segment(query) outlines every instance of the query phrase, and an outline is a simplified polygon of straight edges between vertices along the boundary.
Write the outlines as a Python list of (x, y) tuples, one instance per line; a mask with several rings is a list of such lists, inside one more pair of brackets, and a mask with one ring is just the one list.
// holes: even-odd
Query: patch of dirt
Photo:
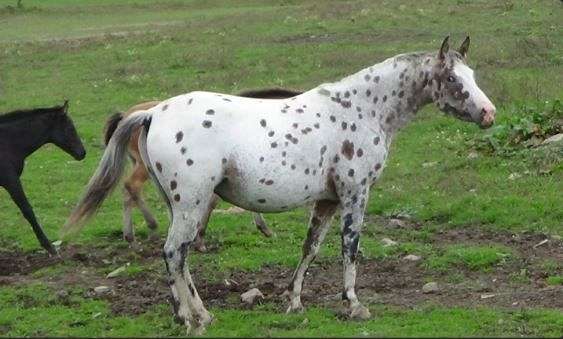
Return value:
[(50, 266), (60, 261), (60, 258), (56, 257), (50, 257), (43, 253), (35, 252), (37, 253), (26, 253), (19, 251), (7, 251), (3, 252), (0, 252), (0, 276), (27, 274), (35, 271), (41, 268)]
[[(563, 262), (563, 242), (540, 234), (525, 233), (521, 234), (499, 233), (467, 228), (443, 231), (435, 234), (431, 241), (437, 246), (459, 243), (468, 244), (501, 244), (511, 248), (516, 255), (505, 263), (492, 268), (490, 272), (472, 271), (463, 267), (455, 267), (451, 272), (439, 273), (428, 270), (422, 262), (413, 262), (395, 258), (387, 258), (382, 260), (359, 258), (357, 279), (357, 292), (363, 302), (369, 305), (378, 304), (392, 305), (404, 308), (414, 308), (428, 303), (448, 307), (464, 307), (486, 306), (507, 308), (540, 307), (563, 309), (563, 286), (548, 286), (545, 282), (548, 273), (542, 271), (540, 263), (546, 260)], [(169, 303), (169, 290), (161, 261), (161, 243), (147, 242), (134, 252), (128, 248), (93, 248), (77, 246), (64, 247), (59, 258), (50, 258), (40, 253), (0, 252), (0, 285), (41, 280), (59, 290), (77, 286), (88, 289), (84, 297), (105, 299), (109, 302), (115, 314), (141, 314), (156, 304)], [(256, 286), (265, 296), (265, 301), (278, 305), (282, 312), (286, 306), (286, 298), (282, 295), (293, 273), (293, 268), (278, 266), (266, 266), (257, 272), (231, 272), (214, 281), (204, 281), (201, 277), (206, 276), (203, 267), (193, 267), (192, 273), (202, 299), (208, 307), (236, 308), (247, 308), (240, 302), (240, 294)], [(341, 308), (342, 269), (340, 260), (324, 260), (312, 264), (307, 274), (302, 297), (305, 306), (317, 305), (332, 308)], [(138, 274), (107, 279), (103, 273), (127, 262), (134, 262), (149, 268)], [(57, 277), (35, 277), (30, 274), (41, 268), (57, 265), (64, 262), (70, 270)], [(438, 282), (439, 292), (422, 294), (422, 286), (430, 280)], [(112, 288), (108, 294), (98, 295), (92, 289), (100, 284)], [(523, 273), (524, 281), (516, 282), (510, 277)], [(458, 280), (452, 283), (452, 275), (457, 276)], [(545, 238), (550, 241), (538, 246)]]

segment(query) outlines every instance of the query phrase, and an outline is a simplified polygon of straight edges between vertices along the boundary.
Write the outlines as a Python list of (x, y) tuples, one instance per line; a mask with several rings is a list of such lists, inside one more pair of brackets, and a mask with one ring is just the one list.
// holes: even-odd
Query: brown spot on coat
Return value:
[(180, 131), (178, 133), (177, 131), (176, 138), (176, 143), (178, 143), (182, 141), (183, 137), (183, 133), (184, 132)]
[(175, 194), (174, 196), (174, 200), (177, 202), (179, 202), (181, 197), (180, 198), (180, 194)]
[(345, 140), (342, 145), (341, 152), (348, 160), (351, 160), (353, 157), (355, 152), (354, 149), (354, 144), (348, 140)]
[(170, 182), (170, 188), (171, 190), (175, 190), (177, 187), (177, 182), (174, 180)]
[(155, 165), (158, 171), (158, 172), (162, 173), (162, 164), (158, 162), (156, 162)]

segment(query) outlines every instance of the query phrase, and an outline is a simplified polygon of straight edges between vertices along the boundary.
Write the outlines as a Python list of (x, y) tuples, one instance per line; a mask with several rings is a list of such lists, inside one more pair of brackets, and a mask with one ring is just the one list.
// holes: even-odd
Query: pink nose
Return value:
[(483, 108), (482, 107), (481, 115), (482, 119), (480, 124), (482, 128), (487, 128), (493, 125), (495, 118), (496, 109), (495, 106), (491, 104), (492, 105), (488, 105)]

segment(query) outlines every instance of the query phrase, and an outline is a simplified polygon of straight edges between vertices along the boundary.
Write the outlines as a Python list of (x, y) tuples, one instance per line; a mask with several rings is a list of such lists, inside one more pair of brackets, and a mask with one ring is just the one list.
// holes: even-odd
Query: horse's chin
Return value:
[(86, 155), (86, 151), (84, 150), (77, 152), (73, 152), (70, 154), (75, 160), (80, 161), (84, 159)]
[(494, 125), (494, 121), (488, 124), (484, 124), (481, 122), (476, 122), (481, 129), (486, 129), (490, 128)]

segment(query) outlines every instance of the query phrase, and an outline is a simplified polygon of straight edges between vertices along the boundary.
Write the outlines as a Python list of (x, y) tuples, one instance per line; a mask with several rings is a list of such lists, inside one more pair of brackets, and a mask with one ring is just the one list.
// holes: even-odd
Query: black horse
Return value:
[(27, 199), (19, 177), (23, 171), (25, 158), (46, 143), (53, 143), (78, 161), (84, 159), (86, 152), (71, 119), (67, 113), (68, 109), (68, 100), (62, 106), (16, 111), (0, 115), (0, 185), (6, 189), (32, 227), (42, 247), (54, 256), (57, 252), (44, 233), (36, 218), (32, 208)]

